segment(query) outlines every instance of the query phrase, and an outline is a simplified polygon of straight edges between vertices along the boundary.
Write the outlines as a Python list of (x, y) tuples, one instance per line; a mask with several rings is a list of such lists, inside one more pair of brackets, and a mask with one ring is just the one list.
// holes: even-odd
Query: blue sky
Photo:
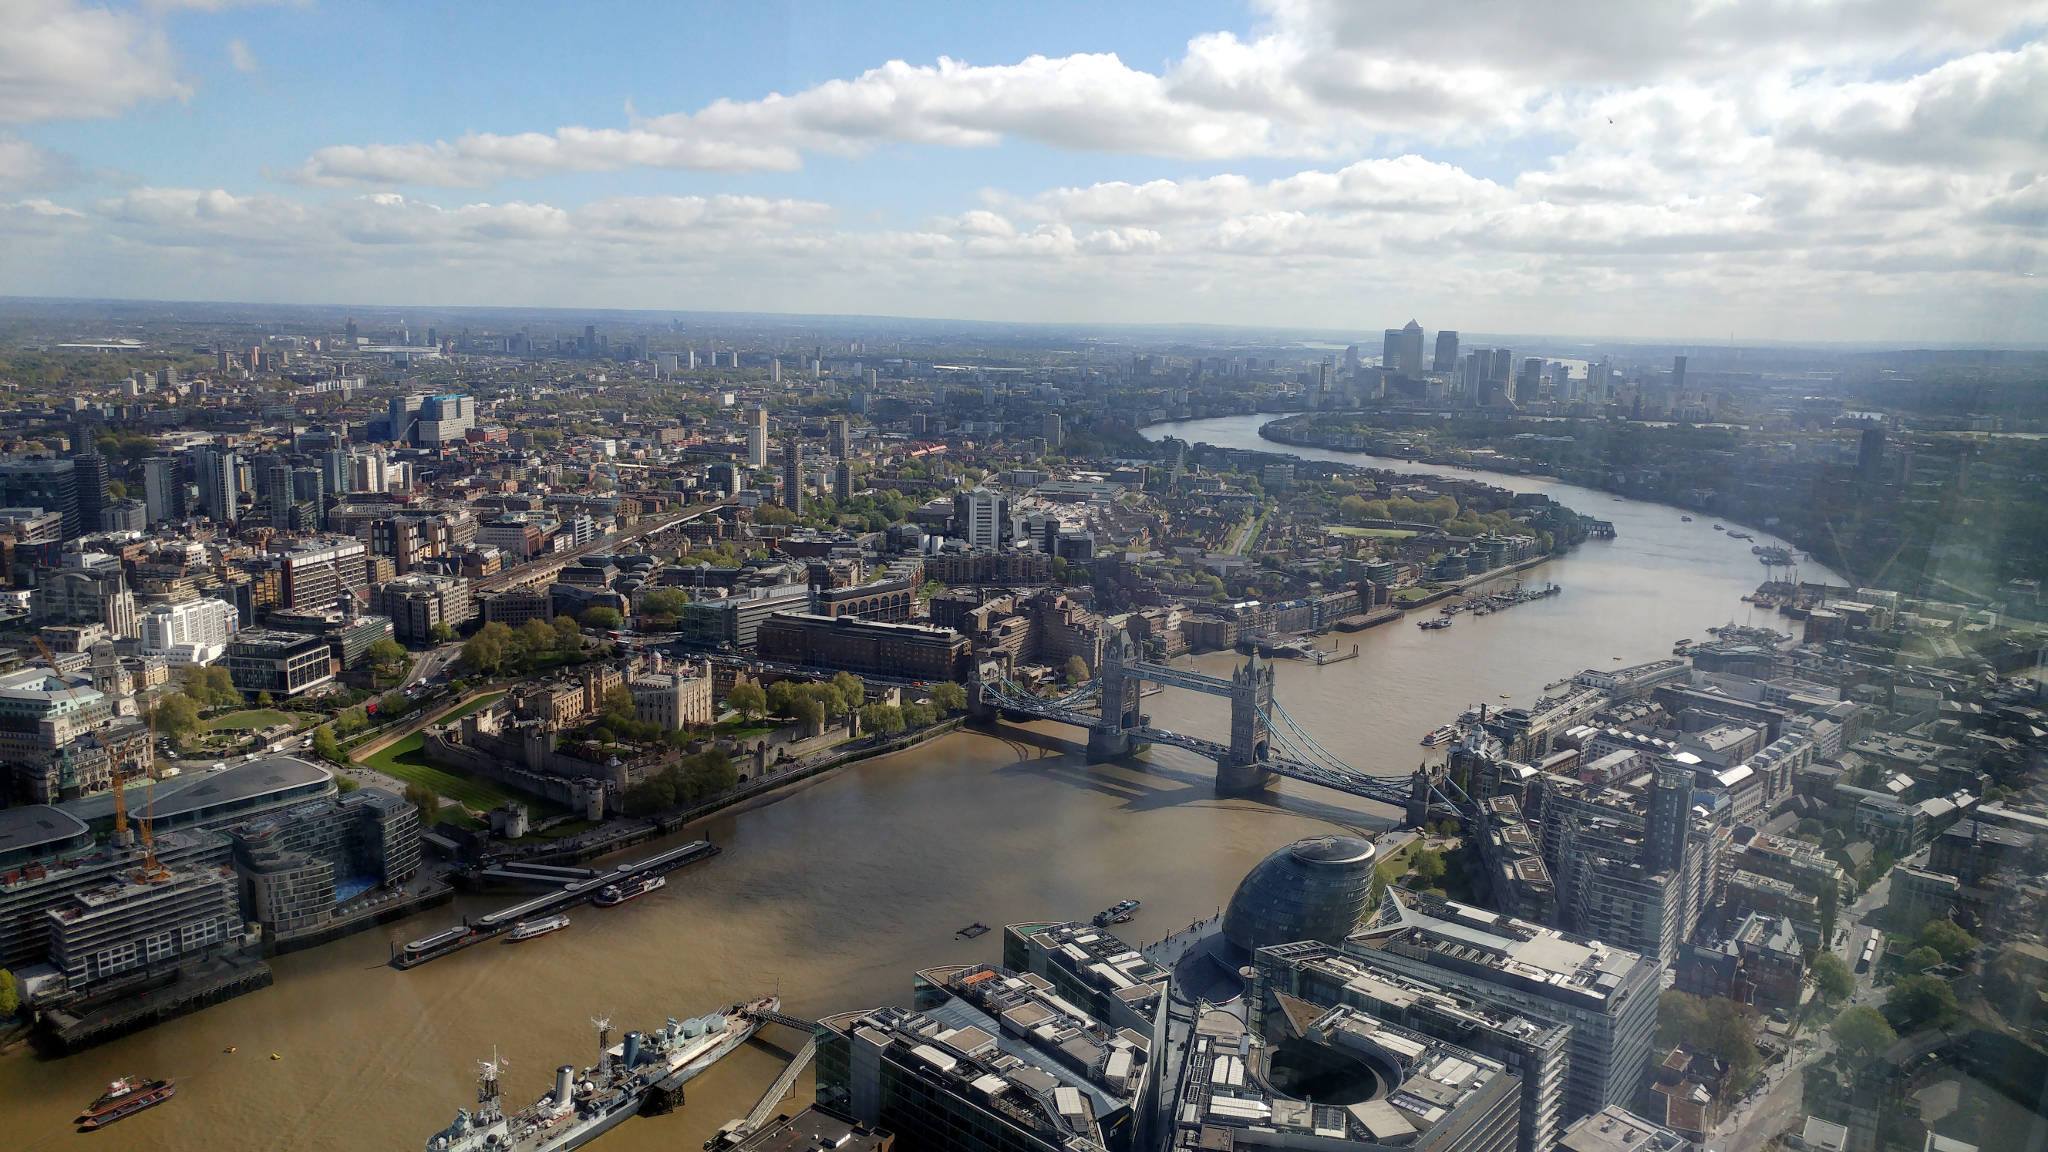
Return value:
[(2048, 137), (2048, 0), (1810, 0), (1442, 1), (1424, 6), (1329, 0), (1156, 4), (412, 4), (203, 0), (0, 0), (1, 294), (873, 312), (983, 319), (1241, 322), (1376, 329), (1414, 314), (1447, 327), (1660, 338), (1886, 338), (2010, 342), (2048, 340), (2041, 280), (2048, 205), (2040, 142)]

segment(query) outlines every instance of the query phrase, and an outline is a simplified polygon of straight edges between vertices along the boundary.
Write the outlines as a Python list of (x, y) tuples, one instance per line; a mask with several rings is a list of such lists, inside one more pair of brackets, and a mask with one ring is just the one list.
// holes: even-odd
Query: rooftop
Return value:
[[(155, 785), (154, 820), (160, 823), (187, 825), (253, 814), (256, 810), (316, 793), (332, 786), (333, 773), (322, 767), (291, 756), (272, 756), (215, 771), (201, 771), (161, 781)], [(89, 824), (113, 819), (113, 795), (108, 791), (61, 804), (66, 814)], [(138, 800), (131, 790), (130, 811), (139, 814)]]
[(1677, 1133), (1611, 1104), (1599, 1112), (1583, 1117), (1566, 1130), (1556, 1146), (1559, 1152), (1679, 1152), (1690, 1147), (1690, 1143)]
[(1400, 954), (1434, 954), (1455, 965), (1484, 967), (1546, 990), (1553, 998), (1578, 997), (1604, 1009), (1636, 972), (1650, 966), (1641, 954), (1484, 909), (1390, 887), (1382, 902), (1377, 923), (1352, 935), (1349, 944)]
[(90, 831), (83, 821), (59, 808), (46, 804), (0, 809), (0, 861), (18, 858), (25, 860), (54, 849)]

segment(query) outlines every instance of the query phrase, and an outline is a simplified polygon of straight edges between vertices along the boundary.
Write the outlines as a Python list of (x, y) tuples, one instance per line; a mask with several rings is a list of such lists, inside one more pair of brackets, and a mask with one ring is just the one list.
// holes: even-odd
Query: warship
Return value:
[(639, 1112), (657, 1088), (670, 1090), (704, 1070), (754, 1035), (763, 1024), (762, 1014), (779, 1011), (779, 998), (769, 997), (685, 1021), (671, 1019), (654, 1032), (629, 1031), (619, 1045), (610, 1044), (610, 1020), (592, 1020), (600, 1033), (598, 1062), (580, 1073), (573, 1064), (558, 1067), (554, 1088), (527, 1106), (508, 1112), (500, 1105), (499, 1074), (506, 1063), (495, 1055), (479, 1064), (477, 1108), (459, 1109), (453, 1123), (426, 1140), (425, 1152), (567, 1152), (580, 1147)]

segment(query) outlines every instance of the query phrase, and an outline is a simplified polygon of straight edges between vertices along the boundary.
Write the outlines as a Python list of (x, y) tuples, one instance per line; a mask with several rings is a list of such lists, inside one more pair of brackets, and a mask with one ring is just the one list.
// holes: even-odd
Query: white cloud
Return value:
[(242, 38), (236, 37), (227, 41), (226, 50), (231, 66), (242, 72), (255, 72), (259, 66), (256, 57)]
[(77, 167), (69, 157), (47, 150), (14, 134), (0, 131), (0, 192), (56, 189), (74, 182), (78, 176)]
[(0, 123), (87, 119), (114, 115), (141, 101), (183, 97), (190, 92), (176, 74), (172, 52), (159, 26), (130, 11), (81, 5), (70, 0), (0, 0), (0, 91)]

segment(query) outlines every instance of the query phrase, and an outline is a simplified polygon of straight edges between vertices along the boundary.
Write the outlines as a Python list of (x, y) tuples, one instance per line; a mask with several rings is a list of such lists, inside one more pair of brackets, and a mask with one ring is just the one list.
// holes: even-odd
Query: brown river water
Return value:
[[(478, 897), (276, 962), (275, 986), (69, 1058), (49, 1062), (22, 1050), (0, 1057), (0, 1146), (10, 1150), (82, 1147), (203, 1152), (246, 1149), (415, 1149), (474, 1097), (474, 1063), (496, 1051), (509, 1063), (503, 1082), (508, 1106), (547, 1092), (556, 1065), (593, 1060), (592, 1015), (610, 1015), (615, 1034), (777, 991), (791, 1014), (813, 1016), (909, 1000), (913, 970), (934, 964), (999, 960), (1000, 931), (964, 942), (953, 934), (968, 923), (1082, 918), (1126, 896), (1144, 903), (1122, 935), (1143, 945), (1216, 912), (1252, 863), (1296, 837), (1342, 828), (1381, 829), (1395, 813), (1369, 802), (1283, 779), (1261, 800), (1216, 797), (1211, 764), (1179, 749), (1158, 749), (1129, 764), (1099, 765), (1002, 737), (966, 732), (794, 787), (768, 801), (712, 818), (680, 839), (711, 838), (722, 854), (671, 875), (667, 888), (616, 909), (574, 908), (572, 929), (518, 945), (487, 943), (405, 973), (384, 966), (391, 941), (413, 938), (515, 897)], [(1515, 488), (1546, 490), (1580, 512), (1616, 522), (1618, 539), (1591, 542), (1523, 578), (1563, 585), (1563, 594), (1430, 633), (1403, 622), (1320, 641), (1325, 648), (1360, 645), (1362, 657), (1320, 667), (1280, 661), (1276, 696), (1291, 716), (1348, 763), (1371, 772), (1404, 773), (1425, 757), (1417, 739), (1473, 702), (1529, 704), (1547, 683), (1579, 670), (1652, 660), (1711, 625), (1753, 620), (1741, 597), (1764, 576), (1748, 545), (1714, 532), (1707, 518), (1681, 524), (1678, 511), (1541, 481), (1480, 477)], [(802, 1039), (773, 1026), (686, 1087), (687, 1104), (666, 1117), (632, 1119), (596, 1142), (603, 1152), (694, 1149), (727, 1120), (746, 1113)], [(75, 1135), (69, 1120), (111, 1079), (131, 1072), (179, 1078), (179, 1096), (96, 1135)], [(1172, 690), (1146, 698), (1146, 709), (1163, 728), (1227, 740), (1227, 710), (1219, 699)], [(1380, 465), (1367, 457), (1265, 446), (1255, 435), (1262, 418), (1229, 418), (1147, 429), (1149, 433)], [(1197, 669), (1223, 676), (1240, 658), (1218, 653), (1195, 659)], [(809, 1099), (806, 1073), (785, 1111)], [(1043, 735), (1075, 739), (1078, 732), (1047, 724)], [(1815, 564), (1803, 576), (1833, 578)]]

